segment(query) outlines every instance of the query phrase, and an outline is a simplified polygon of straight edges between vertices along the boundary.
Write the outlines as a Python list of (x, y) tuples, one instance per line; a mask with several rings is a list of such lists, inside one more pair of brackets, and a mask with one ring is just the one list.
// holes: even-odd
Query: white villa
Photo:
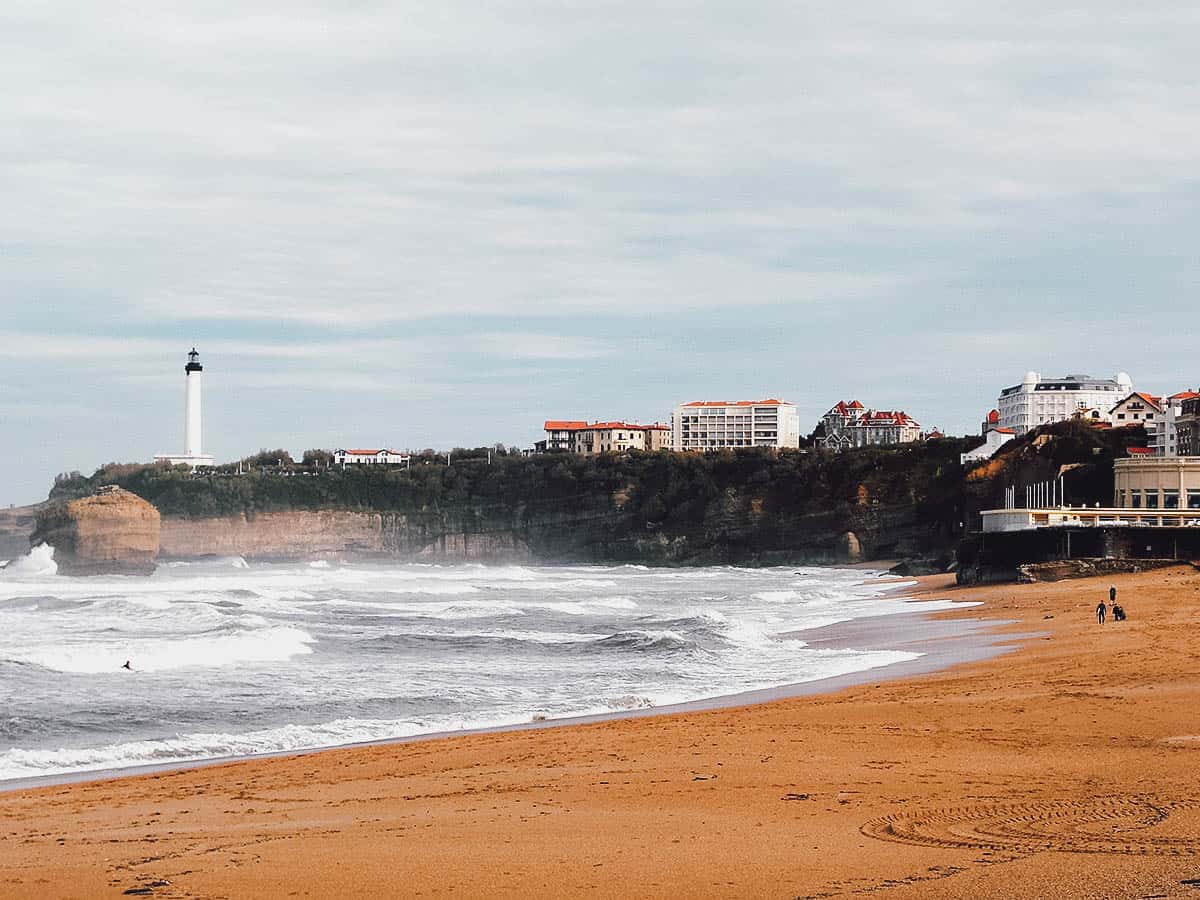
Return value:
[(333, 451), (333, 459), (335, 464), (344, 467), (348, 465), (406, 465), (410, 463), (410, 455), (400, 451), (388, 449), (338, 449)]

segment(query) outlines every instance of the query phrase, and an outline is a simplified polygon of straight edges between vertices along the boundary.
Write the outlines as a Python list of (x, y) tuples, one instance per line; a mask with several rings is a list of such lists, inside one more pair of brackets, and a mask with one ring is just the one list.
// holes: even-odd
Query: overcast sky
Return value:
[(1174, 390), (1200, 383), (1196, 349), (1200, 134), (1200, 8), (1187, 2), (985, 3), (607, 2), (216, 2), (0, 4), (0, 502), (41, 500), (55, 472), (182, 451), (184, 354), (195, 343), (206, 362), (205, 449), (226, 460), (266, 447), (532, 444), (545, 417), (664, 419), (677, 401), (781, 396), (800, 405), (804, 431), (838, 398), (907, 409), (925, 425), (972, 432), (1002, 386), (1018, 382), (1024, 371), (1131, 373), (1137, 388)]

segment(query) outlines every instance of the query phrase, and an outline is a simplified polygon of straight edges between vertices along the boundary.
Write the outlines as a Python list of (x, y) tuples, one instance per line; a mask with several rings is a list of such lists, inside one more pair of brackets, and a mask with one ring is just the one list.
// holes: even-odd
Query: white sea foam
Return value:
[(204, 668), (209, 669), (234, 665), (283, 661), (297, 655), (310, 653), (315, 639), (305, 631), (287, 626), (273, 626), (225, 635), (187, 637), (170, 640), (139, 640), (129, 639), (82, 642), (64, 642), (27, 648), (0, 645), (0, 659), (31, 664), (63, 673), (120, 673), (124, 661), (130, 661), (133, 671), (151, 673), (182, 669)]
[[(662, 706), (828, 677), (913, 658), (893, 651), (817, 651), (783, 635), (836, 621), (911, 610), (894, 583), (863, 583), (863, 573), (829, 570), (707, 568), (652, 571), (638, 566), (505, 567), (376, 564), (312, 566), (305, 562), (246, 565), (239, 557), (161, 567), (152, 578), (64, 578), (55, 574), (48, 548), (26, 558), (23, 569), (0, 572), (0, 704), (9, 753), (0, 753), (0, 778), (306, 748), (415, 734)], [(949, 604), (922, 603), (930, 611)], [(127, 658), (134, 672), (120, 671)]]
[(0, 578), (9, 579), (25, 579), (57, 575), (58, 568), (53, 558), (54, 549), (51, 545), (43, 543), (35, 547), (25, 556), (11, 561), (0, 572)]

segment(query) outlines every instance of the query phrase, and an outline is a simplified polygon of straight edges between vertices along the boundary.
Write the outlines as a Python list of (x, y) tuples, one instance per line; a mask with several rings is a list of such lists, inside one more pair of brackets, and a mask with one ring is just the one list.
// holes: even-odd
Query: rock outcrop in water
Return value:
[(54, 559), (61, 574), (76, 575), (120, 574), (148, 574), (154, 571), (160, 544), (160, 515), (154, 506), (134, 494), (120, 488), (110, 486), (102, 488), (94, 495), (66, 502), (53, 503), (38, 511), (35, 528), (30, 538), (31, 546), (45, 543), (54, 547)]

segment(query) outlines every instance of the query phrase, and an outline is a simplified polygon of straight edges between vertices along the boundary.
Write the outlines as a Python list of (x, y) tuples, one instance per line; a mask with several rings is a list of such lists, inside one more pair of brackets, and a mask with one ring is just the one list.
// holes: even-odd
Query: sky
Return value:
[(205, 450), (226, 461), (269, 447), (533, 445), (545, 418), (665, 420), (678, 401), (777, 396), (797, 403), (804, 432), (839, 398), (910, 411), (924, 426), (967, 434), (1023, 372), (1131, 374), (1138, 389), (1169, 392), (1198, 384), (1195, 298), (1200, 230), (1200, 64), (1195, 49), (1200, 7), (1182, 2), (793, 2), (407, 2), (49, 2), (0, 4), (0, 391), (0, 503), (40, 501), (57, 473), (183, 450), (183, 363), (194, 344), (205, 362)]

